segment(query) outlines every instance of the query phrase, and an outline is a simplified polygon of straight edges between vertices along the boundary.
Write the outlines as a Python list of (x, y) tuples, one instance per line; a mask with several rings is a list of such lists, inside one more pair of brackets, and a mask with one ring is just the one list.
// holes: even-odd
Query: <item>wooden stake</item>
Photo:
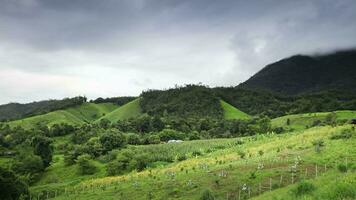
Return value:
[(307, 179), (308, 173), (308, 169), (306, 167), (305, 172), (305, 179)]
[(270, 178), (270, 192), (272, 189), (272, 178)]
[(282, 186), (283, 176), (282, 174), (280, 177), (280, 186)]
[(315, 177), (319, 176), (318, 175), (318, 168), (316, 163), (315, 168), (315, 174), (316, 172)]
[(262, 192), (261, 182), (260, 184), (259, 182), (259, 194), (263, 193)]
[(292, 180), (292, 184), (294, 184), (294, 172), (292, 172), (292, 178), (291, 176)]

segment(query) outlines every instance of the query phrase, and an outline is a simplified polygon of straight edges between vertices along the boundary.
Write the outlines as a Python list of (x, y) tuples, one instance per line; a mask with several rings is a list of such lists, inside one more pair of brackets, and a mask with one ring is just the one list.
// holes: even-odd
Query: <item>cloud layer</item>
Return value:
[(213, 86), (223, 86), (236, 85), (245, 80), (269, 63), (297, 53), (313, 53), (356, 46), (356, 2), (352, 0), (289, 1), (281, 0), (248, 1), (228, 0), (102, 0), (0, 0), (0, 104), (14, 101), (21, 102), (78, 95), (86, 95), (91, 98), (107, 96), (138, 95), (142, 90), (150, 88), (168, 88), (176, 84), (195, 83), (201, 82)]

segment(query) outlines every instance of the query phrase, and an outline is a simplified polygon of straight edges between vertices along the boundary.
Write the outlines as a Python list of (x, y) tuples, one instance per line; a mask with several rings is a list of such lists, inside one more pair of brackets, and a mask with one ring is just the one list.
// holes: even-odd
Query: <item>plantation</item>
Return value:
[[(327, 126), (325, 127), (317, 127), (301, 132), (293, 132), (282, 135), (265, 135), (242, 138), (243, 144), (235, 139), (184, 142), (180, 144), (165, 144), (145, 146), (137, 151), (149, 152), (150, 155), (157, 155), (151, 153), (163, 152), (170, 147), (174, 146), (172, 152), (183, 153), (187, 155), (186, 160), (175, 160), (172, 164), (153, 166), (140, 172), (133, 172), (124, 175), (91, 180), (88, 176), (87, 181), (73, 182), (32, 187), (33, 196), (42, 190), (44, 195), (49, 190), (53, 196), (57, 190), (58, 199), (76, 198), (81, 199), (113, 199), (117, 198), (128, 199), (145, 199), (149, 196), (159, 199), (167, 199), (171, 198), (182, 199), (199, 199), (201, 192), (208, 188), (218, 199), (228, 198), (233, 199), (242, 199), (257, 196), (256, 199), (297, 199), (305, 196), (311, 198), (321, 195), (326, 199), (332, 199), (336, 196), (343, 195), (348, 198), (355, 198), (354, 178), (356, 169), (354, 163), (355, 153), (352, 148), (355, 143), (355, 138), (344, 140), (332, 140), (328, 138), (345, 130), (355, 133), (351, 126), (340, 126), (334, 128)], [(302, 188), (300, 194), (291, 196), (303, 179), (307, 179), (314, 189), (312, 190)], [(321, 138), (327, 143), (320, 152), (315, 152), (313, 141)], [(349, 172), (345, 173), (338, 170), (337, 164), (347, 162)], [(196, 151), (197, 142), (199, 142), (201, 154), (194, 156), (188, 154)], [(334, 179), (338, 176), (337, 187), (332, 190), (324, 190), (324, 188), (332, 187)], [(246, 151), (246, 156), (242, 159), (238, 151)], [(348, 193), (338, 194), (339, 190), (347, 190)], [(263, 151), (263, 156), (258, 152)], [(166, 157), (170, 157), (169, 152)]]

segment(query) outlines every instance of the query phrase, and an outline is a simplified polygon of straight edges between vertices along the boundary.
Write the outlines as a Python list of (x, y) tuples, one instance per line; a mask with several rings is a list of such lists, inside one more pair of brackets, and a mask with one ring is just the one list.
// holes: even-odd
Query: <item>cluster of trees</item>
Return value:
[(156, 90), (150, 90), (142, 92), (141, 97), (140, 104), (142, 111), (152, 116), (168, 117), (197, 118), (210, 117), (219, 119), (223, 118), (223, 111), (220, 105), (219, 98), (215, 96), (211, 89), (201, 85), (187, 85), (183, 87), (177, 87), (173, 89), (169, 89), (164, 91)]
[(131, 101), (132, 101), (138, 97), (116, 97), (104, 98), (100, 97), (94, 100), (91, 100), (90, 102), (98, 104), (101, 103), (113, 103), (121, 106), (122, 105), (123, 105)]
[(87, 101), (87, 98), (82, 96), (76, 96), (78, 97), (71, 98), (67, 98), (60, 100), (50, 100), (35, 102), (24, 104), (15, 103), (11, 103), (3, 105), (0, 105), (0, 121), (5, 121), (18, 119), (32, 116), (36, 115), (43, 114), (57, 110), (63, 109), (76, 106), (81, 104)]

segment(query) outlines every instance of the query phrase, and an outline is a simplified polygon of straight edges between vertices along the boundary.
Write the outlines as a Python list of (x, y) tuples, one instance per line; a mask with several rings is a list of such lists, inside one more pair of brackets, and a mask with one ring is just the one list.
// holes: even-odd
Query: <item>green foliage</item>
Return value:
[(200, 200), (214, 200), (216, 199), (214, 195), (211, 190), (207, 189), (203, 191), (199, 199)]
[(356, 132), (350, 129), (344, 129), (340, 132), (342, 133), (332, 135), (332, 136), (329, 138), (333, 140), (342, 139), (350, 139), (353, 135)]
[(299, 183), (298, 183), (296, 187), (292, 189), (292, 193), (296, 196), (301, 196), (312, 193), (316, 188), (312, 183), (304, 181), (303, 181)]
[(220, 103), (223, 109), (224, 113), (224, 118), (227, 119), (249, 119), (250, 117), (249, 115), (239, 110), (226, 102), (222, 100), (220, 100)]
[(340, 172), (345, 173), (349, 170), (348, 169), (346, 165), (344, 164), (338, 164), (337, 168)]
[(138, 98), (125, 104), (116, 109), (109, 113), (104, 116), (97, 121), (99, 121), (102, 119), (106, 119), (110, 121), (111, 122), (116, 122), (120, 120), (130, 119), (131, 118), (135, 118), (141, 115), (142, 114), (140, 106), (140, 98)]
[(39, 177), (45, 168), (44, 167), (41, 157), (34, 155), (30, 153), (22, 153), (16, 157), (14, 162), (12, 165), (11, 169), (18, 174), (23, 176), (25, 180), (29, 183), (32, 183), (36, 181)]
[(34, 154), (39, 156), (41, 157), (43, 162), (43, 165), (46, 169), (46, 167), (50, 166), (50, 162), (52, 161), (53, 148), (51, 144), (52, 144), (52, 140), (49, 138), (41, 136), (35, 136), (32, 140), (32, 145), (34, 148)]
[(109, 130), (109, 131), (104, 133), (99, 139), (105, 153), (106, 152), (107, 152), (117, 148), (121, 148), (124, 147), (126, 140), (125, 136), (120, 132), (113, 130)]
[(97, 170), (96, 166), (92, 163), (90, 159), (90, 155), (86, 154), (82, 155), (80, 155), (77, 159), (78, 169), (78, 173), (81, 175), (89, 175), (94, 174)]
[(12, 200), (19, 199), (21, 195), (23, 197), (28, 195), (28, 186), (22, 181), (12, 172), (0, 167), (0, 199), (5, 200)]
[(222, 119), (223, 117), (223, 110), (218, 99), (209, 88), (203, 86), (197, 85), (187, 85), (184, 87), (178, 87), (164, 91), (155, 90), (151, 90), (143, 92), (142, 91), (140, 104), (143, 112), (155, 116), (166, 117), (193, 118), (197, 118), (208, 117)]

